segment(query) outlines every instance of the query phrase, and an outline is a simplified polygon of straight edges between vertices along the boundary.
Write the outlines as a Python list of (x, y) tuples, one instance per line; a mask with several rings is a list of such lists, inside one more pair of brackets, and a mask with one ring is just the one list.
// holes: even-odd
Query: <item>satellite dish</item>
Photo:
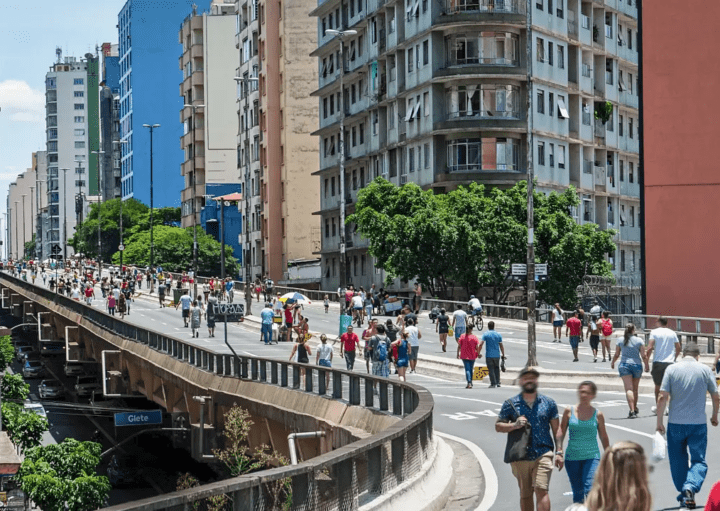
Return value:
[(225, 200), (224, 205), (229, 207), (230, 205), (230, 201), (226, 201)]

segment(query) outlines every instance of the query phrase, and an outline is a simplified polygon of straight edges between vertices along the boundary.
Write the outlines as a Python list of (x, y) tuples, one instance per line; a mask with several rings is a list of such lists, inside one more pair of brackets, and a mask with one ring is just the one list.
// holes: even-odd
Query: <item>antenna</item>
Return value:
[(55, 51), (57, 59), (57, 63), (61, 63), (62, 57), (62, 51), (61, 47), (57, 46)]

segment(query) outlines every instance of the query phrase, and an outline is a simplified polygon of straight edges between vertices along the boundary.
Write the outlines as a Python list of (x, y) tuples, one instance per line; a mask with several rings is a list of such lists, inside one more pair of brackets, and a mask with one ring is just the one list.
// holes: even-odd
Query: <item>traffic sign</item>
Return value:
[(215, 307), (215, 321), (218, 322), (239, 322), (244, 316), (244, 304), (238, 303), (234, 303), (220, 302)]
[(545, 263), (541, 263), (543, 264), (537, 263), (539, 264), (535, 264), (535, 275), (538, 276), (547, 276), (547, 264)]
[(511, 275), (516, 276), (520, 276), (527, 275), (527, 268), (526, 264), (512, 264), (511, 267)]
[(130, 426), (153, 425), (162, 424), (162, 410), (153, 410), (151, 411), (127, 412), (114, 414), (115, 422), (115, 426)]
[(473, 373), (473, 380), (482, 380), (489, 374), (489, 370), (487, 366), (478, 366), (480, 367), (475, 367)]
[(124, 251), (125, 249), (125, 248), (124, 244), (120, 244), (118, 247), (119, 252), (120, 251)]
[(51, 253), (55, 255), (57, 255), (61, 253), (62, 252), (62, 248), (58, 245), (60, 244), (54, 244), (51, 248)]

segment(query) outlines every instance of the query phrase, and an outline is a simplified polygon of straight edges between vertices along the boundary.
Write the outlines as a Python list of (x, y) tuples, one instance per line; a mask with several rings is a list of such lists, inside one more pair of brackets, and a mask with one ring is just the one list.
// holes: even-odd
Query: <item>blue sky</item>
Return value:
[[(45, 148), (44, 90), (44, 76), (55, 59), (55, 48), (61, 47), (64, 55), (80, 57), (89, 52), (95, 53), (95, 47), (105, 42), (117, 43), (117, 15), (126, 0), (0, 0), (0, 103), (0, 213), (5, 211), (8, 186), (17, 176), (31, 165), (31, 153)], [(1, 233), (5, 237), (4, 224)]]

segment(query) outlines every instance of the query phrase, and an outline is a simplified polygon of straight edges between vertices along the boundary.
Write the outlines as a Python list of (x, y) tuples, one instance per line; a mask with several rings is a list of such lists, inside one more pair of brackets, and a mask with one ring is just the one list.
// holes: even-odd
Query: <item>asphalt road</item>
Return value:
[[(517, 511), (519, 494), (509, 466), (502, 462), (506, 438), (494, 431), (495, 419), (503, 401), (517, 393), (517, 389), (506, 386), (496, 389), (488, 389), (486, 384), (477, 383), (473, 389), (465, 389), (463, 383), (423, 375), (419, 364), (419, 373), (409, 375), (409, 380), (424, 386), (431, 391), (435, 400), (435, 427), (437, 431), (465, 439), (477, 445), (486, 455), (496, 476), (488, 475), (488, 495), (495, 493), (496, 498), (487, 509), (506, 511)], [(653, 395), (641, 395), (639, 402), (640, 416), (636, 419), (627, 419), (627, 405), (622, 392), (599, 392), (595, 404), (605, 413), (611, 444), (621, 440), (630, 440), (640, 443), (650, 454), (656, 418), (650, 411)], [(190, 330), (184, 327), (180, 311), (173, 308), (160, 308), (156, 301), (140, 298), (131, 304), (131, 314), (125, 319), (135, 324), (164, 332), (220, 352), (230, 352), (224, 343), (223, 324), (217, 323), (215, 339), (209, 337), (203, 320), (200, 337), (192, 341)], [(589, 371), (610, 370), (609, 363), (593, 363), (586, 343), (581, 345), (581, 362), (573, 364), (567, 340), (561, 345), (552, 343), (552, 335), (540, 333), (538, 337), (538, 357), (541, 365), (548, 368), (576, 368)], [(238, 353), (250, 355), (288, 359), (291, 347), (285, 344), (266, 346), (259, 341), (259, 331), (231, 323), (228, 327), (228, 340)], [(678, 509), (668, 461), (651, 464), (650, 478), (654, 500), (653, 510)], [(720, 462), (717, 455), (720, 442), (720, 429), (709, 427), (708, 458), (709, 468), (705, 486), (697, 497), (698, 503), (703, 503), (714, 481), (720, 480)], [(506, 346), (509, 365), (518, 366), (524, 364), (527, 341), (523, 339), (524, 331), (499, 327)], [(311, 330), (337, 334), (337, 309), (326, 315), (321, 305), (305, 306), (304, 313), (309, 319)], [(572, 503), (569, 482), (565, 473), (555, 470), (551, 484), (550, 495), (555, 509), (564, 509)], [(442, 356), (455, 356), (450, 350), (443, 355), (429, 319), (421, 319), (420, 325), (423, 336), (421, 352)], [(556, 400), (560, 409), (575, 402), (575, 389), (549, 389), (545, 391), (543, 392)], [(94, 300), (93, 307), (104, 307), (103, 300)], [(365, 370), (364, 364), (356, 364), (356, 370)], [(254, 303), (254, 313), (260, 312)], [(708, 400), (708, 414), (712, 408)], [(493, 489), (492, 480), (498, 481)]]

